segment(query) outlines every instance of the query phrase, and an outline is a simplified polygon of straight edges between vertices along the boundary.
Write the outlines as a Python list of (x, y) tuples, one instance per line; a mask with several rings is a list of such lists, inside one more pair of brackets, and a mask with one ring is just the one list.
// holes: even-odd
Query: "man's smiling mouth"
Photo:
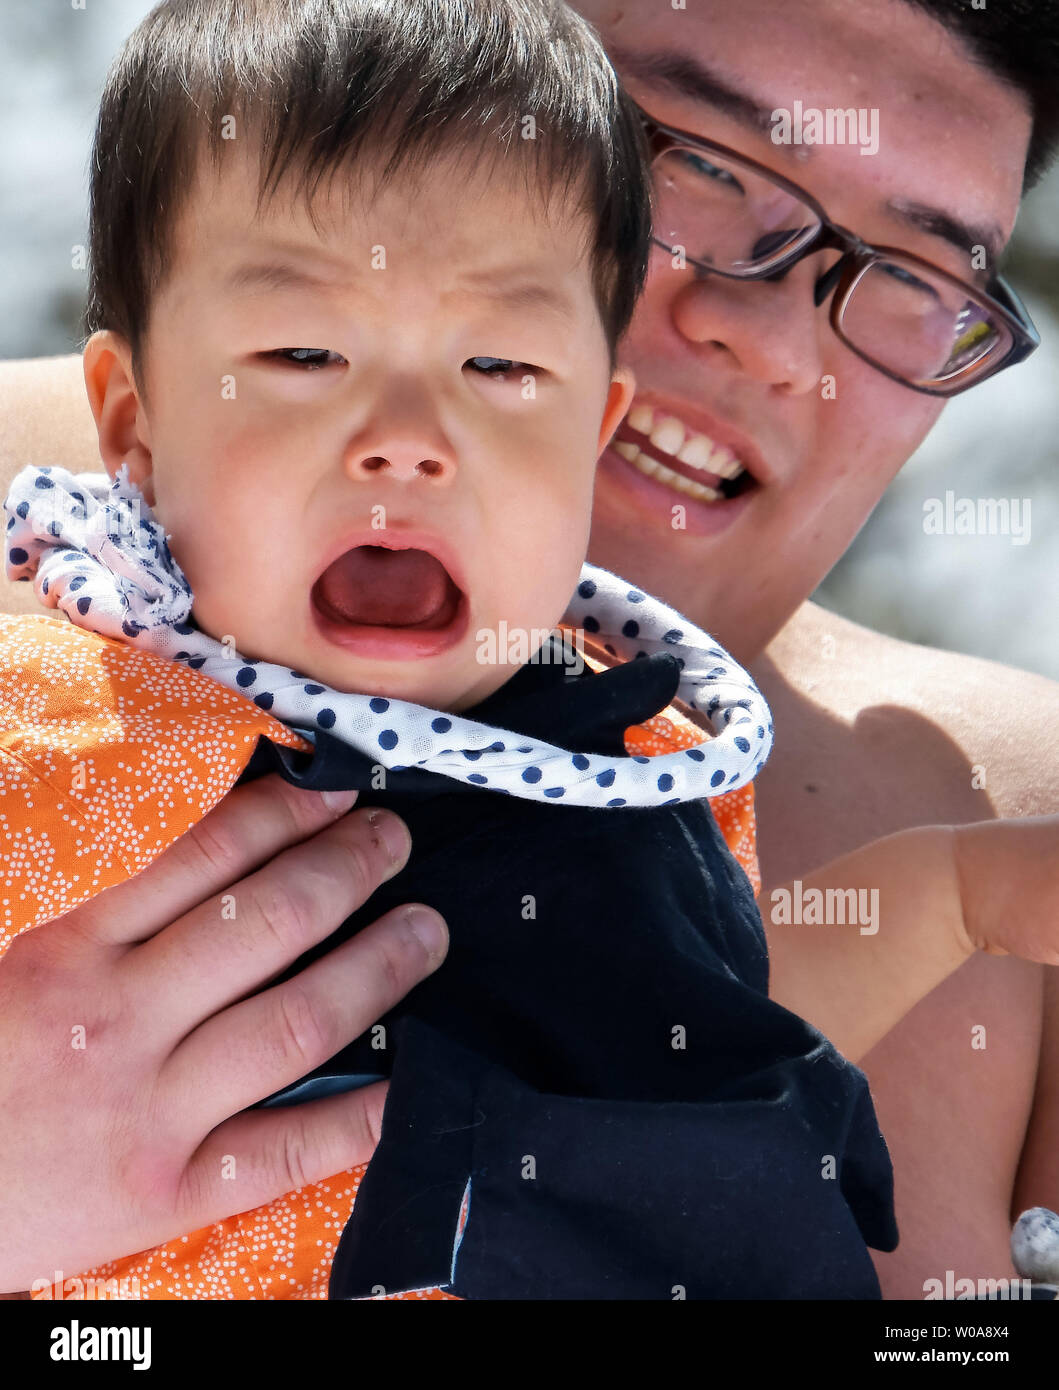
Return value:
[(686, 496), (705, 502), (715, 502), (735, 498), (756, 483), (742, 460), (730, 449), (703, 433), (693, 430), (676, 416), (643, 403), (636, 403), (617, 430), (612, 445), (615, 451), (646, 476)]

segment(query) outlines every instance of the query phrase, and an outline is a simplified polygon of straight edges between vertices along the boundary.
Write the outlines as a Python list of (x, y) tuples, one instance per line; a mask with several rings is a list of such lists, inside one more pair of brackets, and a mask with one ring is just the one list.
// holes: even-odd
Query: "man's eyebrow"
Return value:
[(743, 124), (768, 134), (774, 127), (773, 110), (696, 60), (676, 51), (664, 50), (630, 52), (609, 43), (606, 50), (615, 67), (624, 75), (631, 76), (645, 83), (661, 84), (683, 97), (710, 105)]
[(985, 247), (988, 265), (992, 266), (1002, 250), (1004, 238), (999, 226), (969, 224), (937, 207), (912, 201), (896, 199), (887, 202), (886, 209), (911, 226), (946, 240), (972, 257), (978, 247)]

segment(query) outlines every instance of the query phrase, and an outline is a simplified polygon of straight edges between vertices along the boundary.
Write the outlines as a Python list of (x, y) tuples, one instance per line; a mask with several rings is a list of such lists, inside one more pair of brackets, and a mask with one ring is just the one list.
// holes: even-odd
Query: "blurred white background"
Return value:
[[(992, 658), (1059, 678), (1059, 335), (1059, 170), (1054, 170), (1024, 204), (1006, 268), (1042, 333), (1043, 345), (1031, 360), (951, 403), (925, 444), (894, 483), (853, 546), (816, 594), (820, 603), (897, 637)], [(151, 0), (85, 0), (84, 10), (74, 10), (68, 0), (4, 0), (0, 16), (0, 116), (5, 138), (0, 143), (0, 358), (36, 357), (79, 350), (78, 319), (83, 302), (85, 273), (72, 267), (72, 248), (87, 241), (87, 167), (96, 107), (107, 66), (121, 41), (151, 7)], [(951, 491), (958, 497), (1031, 499), (1031, 543), (1015, 546), (1009, 536), (933, 536), (923, 531), (923, 502)]]

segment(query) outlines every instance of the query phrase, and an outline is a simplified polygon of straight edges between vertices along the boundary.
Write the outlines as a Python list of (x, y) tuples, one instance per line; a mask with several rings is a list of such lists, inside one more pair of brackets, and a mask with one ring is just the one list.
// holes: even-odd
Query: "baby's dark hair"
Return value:
[(650, 186), (644, 139), (636, 109), (620, 87), (593, 28), (560, 0), (163, 0), (129, 37), (110, 69), (100, 107), (91, 166), (89, 294), (82, 325), (86, 335), (103, 328), (119, 331), (130, 344), (138, 383), (143, 386), (142, 360), (152, 298), (172, 264), (174, 224), (205, 152), (220, 167), (225, 125), (260, 139), (259, 209), (289, 174), (310, 208), (321, 181), (354, 169), (359, 155), (372, 161), (381, 185), (399, 171), (414, 171), (449, 151), (522, 163), (543, 198), (552, 191), (578, 196), (592, 226), (588, 245), (596, 297), (613, 364), (617, 342), (627, 326), (644, 281), (650, 241)]

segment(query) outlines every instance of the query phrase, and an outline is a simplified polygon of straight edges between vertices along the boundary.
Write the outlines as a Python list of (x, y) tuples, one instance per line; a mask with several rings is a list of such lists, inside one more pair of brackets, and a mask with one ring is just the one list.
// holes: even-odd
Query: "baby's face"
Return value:
[(255, 218), (257, 163), (233, 145), (220, 177), (206, 166), (176, 228), (174, 268), (153, 300), (145, 349), (146, 398), (135, 393), (120, 346), (109, 385), (122, 428), (99, 426), (102, 454), (111, 475), (125, 460), (171, 537), (171, 548), (192, 586), (197, 623), (249, 659), (277, 662), (341, 690), (388, 695), (454, 711), (473, 705), (506, 681), (525, 654), (482, 641), (483, 631), (548, 629), (558, 621), (577, 583), (588, 541), (595, 462), (629, 403), (631, 380), (612, 372), (583, 246), (587, 225), (571, 206), (545, 213), (522, 179), (499, 163), (489, 181), (445, 160), (414, 183), (398, 176), (371, 206), (335, 185), (314, 202), (315, 227), (300, 199), (281, 197)]

